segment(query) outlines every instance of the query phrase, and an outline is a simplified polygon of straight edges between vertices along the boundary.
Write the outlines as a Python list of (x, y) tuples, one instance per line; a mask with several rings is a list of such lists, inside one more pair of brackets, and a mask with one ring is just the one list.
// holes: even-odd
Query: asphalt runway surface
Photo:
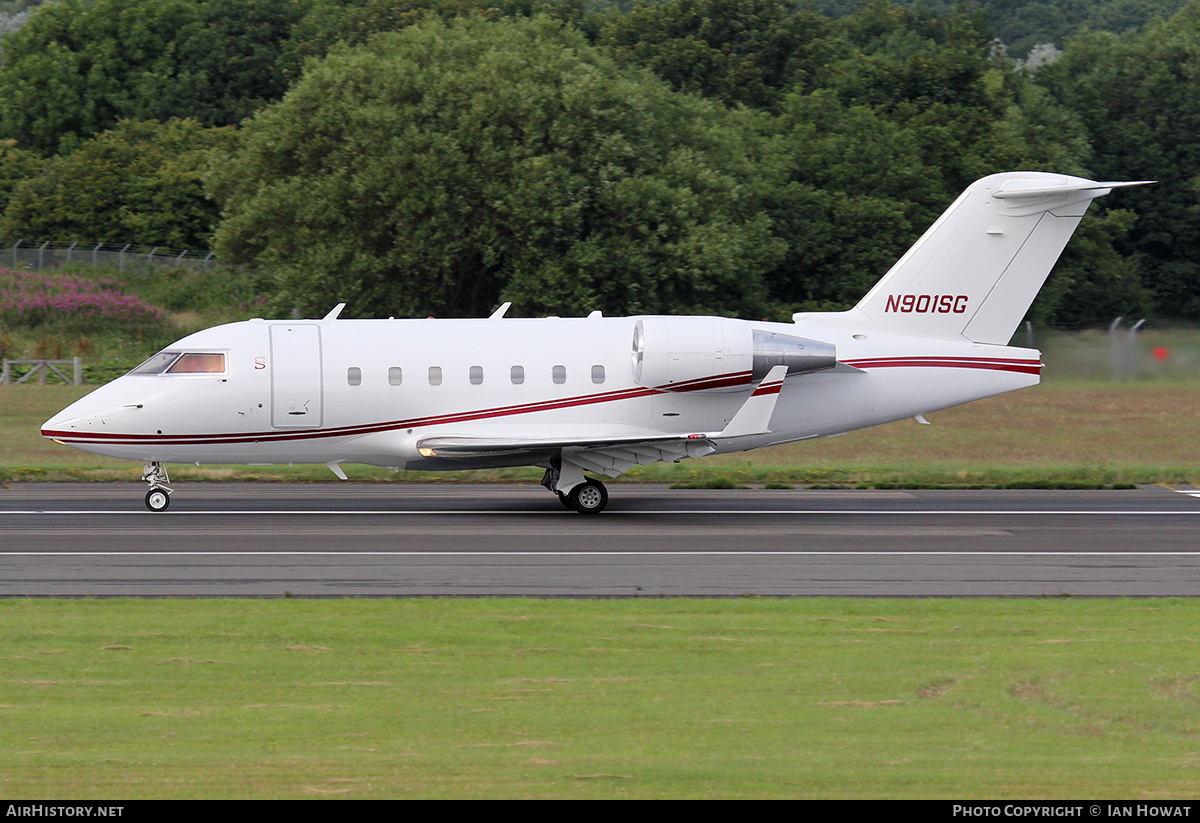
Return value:
[(577, 596), (1189, 596), (1200, 593), (1200, 490), (1149, 487), (1133, 491), (964, 491), (670, 490), (664, 487), (610, 484), (610, 506), (598, 517), (571, 513), (538, 486), (376, 484), (348, 482), (323, 484), (177, 484), (169, 511), (155, 515), (143, 507), (144, 486), (133, 484), (11, 484), (0, 490), (0, 596)]

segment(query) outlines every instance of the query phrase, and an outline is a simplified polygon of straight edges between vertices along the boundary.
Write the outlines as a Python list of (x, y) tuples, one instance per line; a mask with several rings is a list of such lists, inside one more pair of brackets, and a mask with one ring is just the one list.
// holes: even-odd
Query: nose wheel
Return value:
[(163, 512), (169, 507), (171, 490), (169, 483), (169, 477), (163, 464), (157, 461), (148, 464), (144, 463), (143, 480), (151, 486), (145, 497), (145, 505), (151, 512)]
[(168, 508), (170, 501), (169, 493), (165, 490), (160, 488), (152, 488), (147, 493), (145, 497), (145, 503), (148, 509), (153, 512), (159, 512), (164, 511)]

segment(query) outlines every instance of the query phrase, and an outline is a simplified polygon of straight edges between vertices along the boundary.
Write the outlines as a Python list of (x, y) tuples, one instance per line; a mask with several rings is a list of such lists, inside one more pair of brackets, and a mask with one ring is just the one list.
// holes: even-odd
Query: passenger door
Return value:
[(272, 425), (277, 428), (316, 428), (321, 426), (323, 405), (320, 327), (312, 324), (279, 324), (270, 326), (272, 369), (271, 376), (272, 398)]

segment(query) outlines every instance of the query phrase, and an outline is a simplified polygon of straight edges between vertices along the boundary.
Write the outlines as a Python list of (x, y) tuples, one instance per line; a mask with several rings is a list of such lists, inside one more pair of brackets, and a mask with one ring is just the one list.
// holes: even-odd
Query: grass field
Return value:
[[(704, 483), (719, 479), (737, 483), (976, 485), (1035, 484), (1191, 483), (1200, 480), (1200, 381), (1133, 383), (1059, 381), (929, 415), (930, 427), (904, 421), (837, 437), (738, 454), (636, 468), (620, 478), (628, 482)], [(39, 435), (40, 423), (87, 391), (88, 387), (50, 386), (0, 386), (0, 480), (139, 480), (140, 465), (91, 455), (50, 442)], [(333, 477), (325, 467), (170, 467), (175, 480), (268, 479), (327, 480)], [(345, 466), (352, 480), (538, 480), (541, 470), (527, 469), (435, 475)]]
[(0, 795), (12, 798), (836, 798), (1131, 799), (1194, 798), (1200, 792), (1197, 646), (1200, 602), (1193, 600), (897, 600), (795, 599), (563, 601), (533, 600), (346, 600), (0, 601)]

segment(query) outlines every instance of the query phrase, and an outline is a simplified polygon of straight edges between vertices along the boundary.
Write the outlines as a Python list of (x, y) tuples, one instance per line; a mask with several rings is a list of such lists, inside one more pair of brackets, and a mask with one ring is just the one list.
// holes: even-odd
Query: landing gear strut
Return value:
[(144, 469), (142, 479), (150, 484), (150, 488), (145, 497), (145, 503), (148, 509), (153, 512), (163, 512), (169, 507), (171, 491), (169, 477), (164, 465), (156, 460), (148, 464), (143, 463)]

